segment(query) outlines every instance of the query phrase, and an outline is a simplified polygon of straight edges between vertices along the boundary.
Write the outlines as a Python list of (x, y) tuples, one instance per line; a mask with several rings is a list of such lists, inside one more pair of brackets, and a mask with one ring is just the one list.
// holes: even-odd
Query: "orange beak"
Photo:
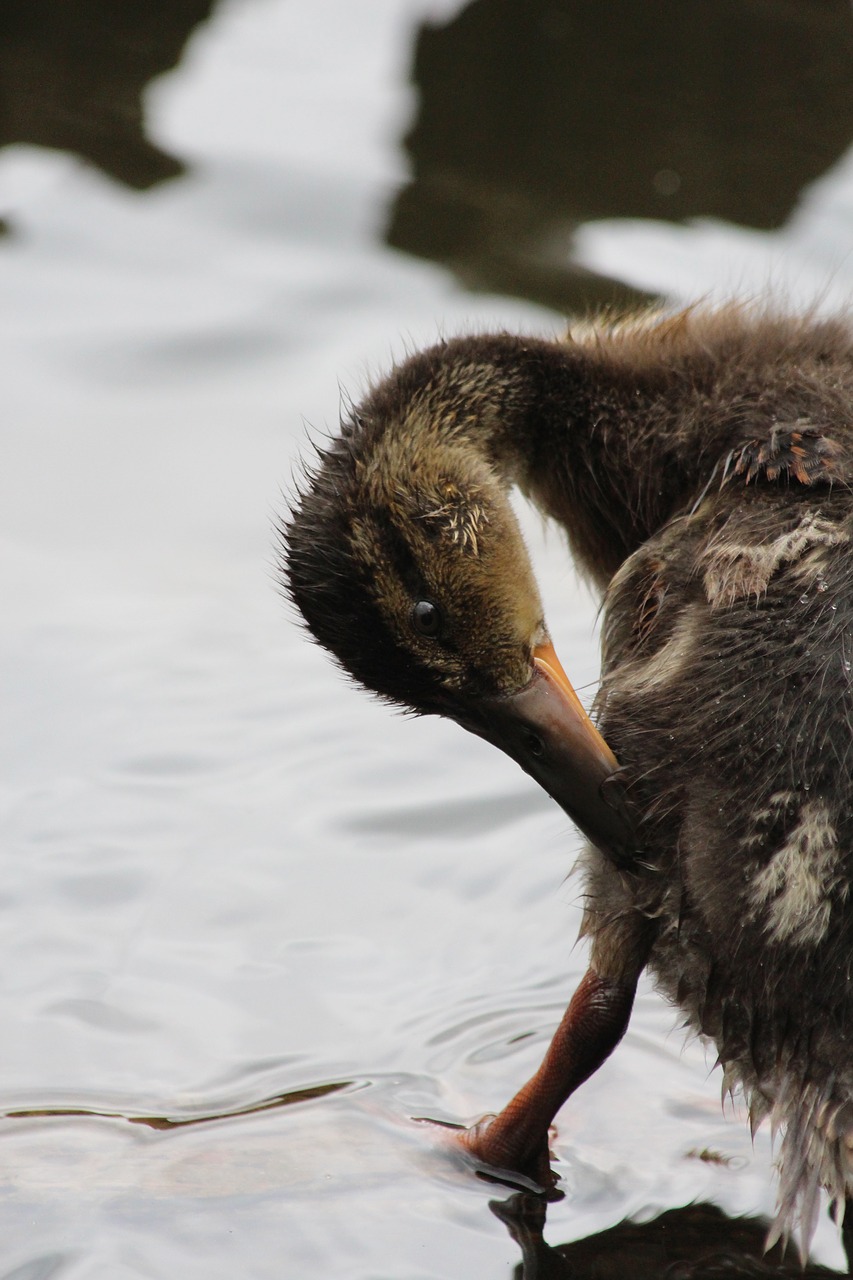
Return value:
[(618, 763), (611, 749), (595, 727), (582, 705), (561, 664), (550, 639), (535, 648), (533, 652), (534, 664), (544, 677), (554, 683), (566, 701), (567, 707), (576, 719), (580, 732), (586, 736), (588, 750), (601, 759), (602, 764), (613, 772), (619, 768)]
[(588, 716), (563, 669), (550, 640), (536, 647), (533, 656), (535, 672), (532, 680), (516, 694), (468, 701), (459, 719), (464, 726), (504, 750), (549, 793), (593, 843), (619, 861), (628, 860), (636, 850), (636, 843), (623, 801), (621, 788), (617, 784), (605, 785), (619, 770), (617, 759)]

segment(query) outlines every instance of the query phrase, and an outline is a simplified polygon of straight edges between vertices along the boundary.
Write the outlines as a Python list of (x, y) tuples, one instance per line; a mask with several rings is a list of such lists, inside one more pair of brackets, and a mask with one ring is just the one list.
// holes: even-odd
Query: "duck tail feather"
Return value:
[(838, 1215), (853, 1187), (853, 1104), (834, 1093), (832, 1081), (820, 1086), (789, 1077), (784, 1092), (777, 1097), (772, 1108), (771, 1121), (774, 1130), (784, 1130), (779, 1156), (779, 1196), (776, 1216), (767, 1237), (767, 1249), (779, 1241), (786, 1245), (793, 1234), (798, 1237), (800, 1260), (805, 1265), (818, 1221), (822, 1188), (826, 1189)]

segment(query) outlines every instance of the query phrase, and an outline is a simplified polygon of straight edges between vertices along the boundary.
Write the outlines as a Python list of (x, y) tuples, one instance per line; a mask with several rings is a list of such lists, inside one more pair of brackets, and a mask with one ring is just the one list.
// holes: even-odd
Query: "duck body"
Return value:
[[(471, 1149), (486, 1162), (536, 1173), (543, 1118), (595, 1068), (624, 1032), (638, 974), (646, 965), (694, 1030), (715, 1042), (727, 1088), (743, 1088), (754, 1126), (768, 1115), (783, 1131), (778, 1236), (799, 1225), (806, 1240), (814, 1229), (821, 1185), (840, 1205), (853, 1190), (853, 779), (853, 337), (847, 324), (731, 309), (586, 326), (562, 343), (498, 335), (459, 339), (413, 357), (373, 391), (320, 462), (286, 531), (289, 587), (313, 632), (363, 684), (416, 711), (446, 713), (509, 751), (578, 821), (587, 834), (584, 931), (591, 939), (591, 965), (541, 1070)], [(564, 528), (578, 563), (604, 593), (602, 683), (597, 702), (598, 729), (615, 761), (582, 737), (544, 774), (550, 728), (534, 720), (535, 760), (480, 708), (512, 707), (539, 669), (544, 622), (525, 554), (501, 497), (512, 483)], [(411, 621), (424, 601), (438, 609), (444, 631), (438, 638), (418, 634)], [(582, 781), (563, 795), (553, 771), (572, 772)], [(527, 705), (522, 736), (531, 736)]]
[(724, 1088), (743, 1087), (754, 1127), (768, 1114), (782, 1130), (782, 1219), (800, 1216), (810, 1232), (820, 1183), (842, 1202), (850, 1186), (853, 1137), (853, 910), (848, 899), (853, 876), (853, 786), (851, 776), (853, 625), (853, 502), (846, 484), (808, 489), (760, 481), (748, 488), (716, 491), (693, 515), (675, 519), (623, 564), (608, 591), (600, 728), (624, 768), (631, 808), (640, 813), (645, 865), (626, 877), (596, 850), (587, 866), (592, 930), (609, 915), (618, 941), (620, 912), (637, 908), (659, 923), (648, 963), (662, 990), (683, 1010), (692, 1028), (713, 1041), (724, 1070)]

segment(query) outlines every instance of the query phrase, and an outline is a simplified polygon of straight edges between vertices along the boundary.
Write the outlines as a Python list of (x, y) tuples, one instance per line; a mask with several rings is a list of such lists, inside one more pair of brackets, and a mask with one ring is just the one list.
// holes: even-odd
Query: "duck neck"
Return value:
[(454, 340), (428, 353), (441, 362), (431, 386), (442, 403), (461, 404), (464, 409), (447, 417), (444, 435), (465, 438), (482, 451), (505, 484), (517, 484), (542, 512), (565, 526), (576, 555), (590, 575), (603, 586), (626, 558), (689, 501), (707, 477), (708, 457), (678, 456), (678, 466), (667, 466), (680, 446), (672, 427), (684, 405), (674, 398), (665, 365), (629, 371), (604, 358), (593, 344), (537, 340), (507, 334)]

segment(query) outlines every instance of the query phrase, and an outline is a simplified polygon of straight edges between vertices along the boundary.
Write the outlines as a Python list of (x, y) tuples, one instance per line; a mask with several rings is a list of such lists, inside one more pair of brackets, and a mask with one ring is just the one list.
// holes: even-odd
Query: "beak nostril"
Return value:
[(540, 757), (544, 755), (545, 751), (545, 745), (541, 737), (528, 729), (524, 735), (525, 743), (531, 754), (536, 757)]

